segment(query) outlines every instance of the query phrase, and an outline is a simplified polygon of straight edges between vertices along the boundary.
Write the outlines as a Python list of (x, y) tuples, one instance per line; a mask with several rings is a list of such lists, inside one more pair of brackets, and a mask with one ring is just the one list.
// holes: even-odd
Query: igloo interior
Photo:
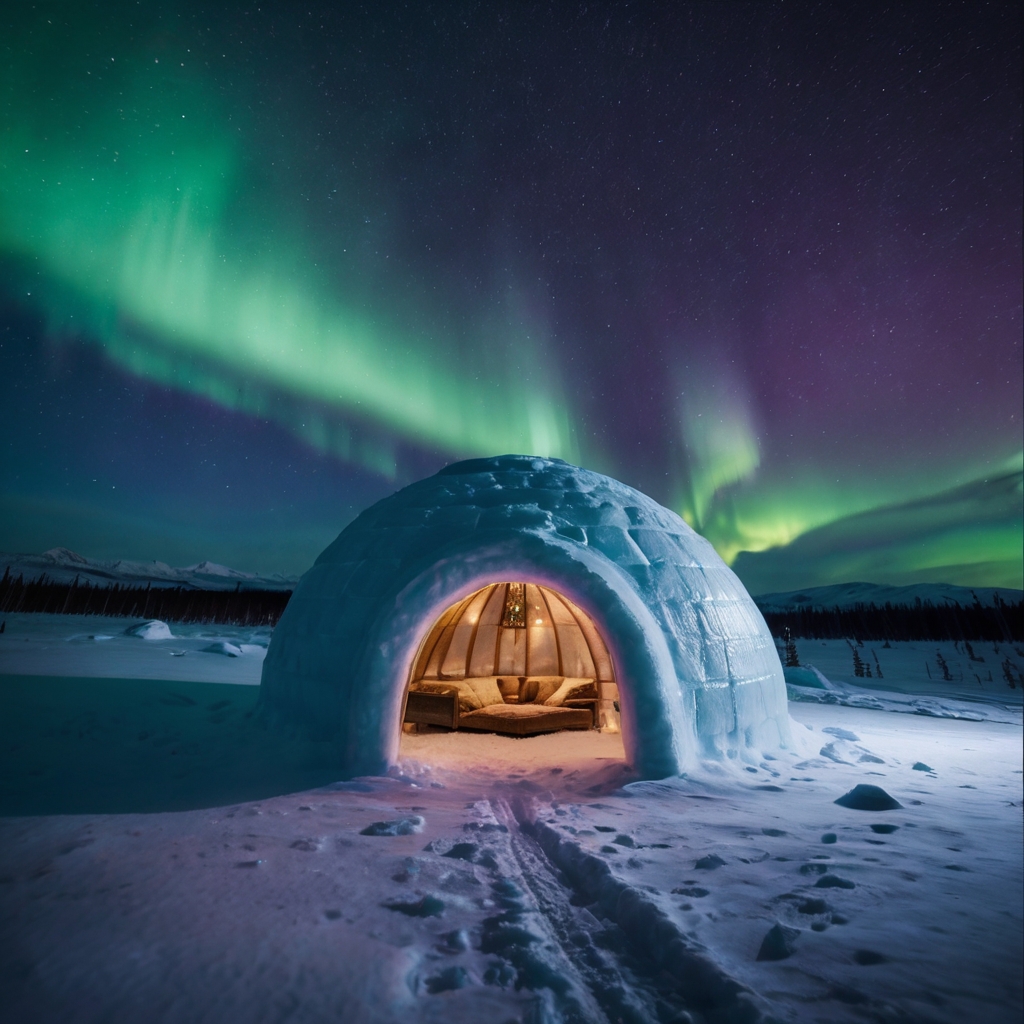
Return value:
[[(412, 682), (450, 687), (459, 678), (507, 680), (490, 692), (489, 707), (510, 703), (511, 682), (582, 655), (583, 647), (568, 639), (573, 621), (584, 635), (590, 623), (596, 640), (584, 636), (595, 672), (577, 677), (551, 672), (564, 679), (591, 680), (597, 692), (587, 699), (599, 702), (598, 724), (607, 730), (616, 726), (608, 705), (617, 690), (625, 758), (642, 778), (674, 775), (703, 757), (758, 761), (765, 750), (788, 747), (791, 737), (782, 669), (770, 633), (742, 584), (708, 543), (675, 514), (634, 489), (605, 476), (554, 459), (509, 455), (454, 464), (385, 498), (353, 520), (303, 577), (274, 632), (263, 669), (260, 703), (263, 720), (300, 736), (333, 744), (338, 770), (350, 776), (379, 773), (396, 763)], [(504, 663), (499, 630), (494, 649), (479, 640), (484, 621), (467, 615), (505, 616), (512, 582), (523, 586), (523, 662), (516, 662), (514, 636)], [(530, 595), (544, 611), (531, 664), (527, 665)], [(563, 649), (556, 618), (563, 615), (566, 641)], [(608, 668), (598, 667), (604, 649)]]
[(428, 632), (413, 664), (404, 717), (407, 727), (445, 727), (497, 732), (520, 736), (560, 730), (599, 727), (605, 731), (618, 732), (617, 690), (610, 654), (597, 628), (587, 614), (564, 595), (550, 588), (531, 583), (503, 582), (485, 586), (448, 607)]

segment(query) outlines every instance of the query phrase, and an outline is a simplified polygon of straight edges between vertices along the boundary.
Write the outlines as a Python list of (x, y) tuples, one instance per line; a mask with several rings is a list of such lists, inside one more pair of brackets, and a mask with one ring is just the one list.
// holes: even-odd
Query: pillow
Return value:
[(479, 699), (473, 690), (468, 684), (466, 680), (459, 679), (457, 680), (452, 680), (446, 685), (457, 688), (460, 712), (464, 712), (479, 709), (482, 705)]
[(497, 677), (490, 677), (474, 677), (468, 678), (463, 681), (473, 692), (479, 702), (478, 707), (483, 707), (504, 703), (504, 699), (498, 686)]
[(533, 676), (527, 678), (520, 689), (519, 698), (519, 703), (544, 703), (559, 687), (563, 678), (559, 676)]
[[(504, 699), (507, 703), (513, 697), (518, 700), (520, 685), (519, 677), (514, 676), (497, 677), (497, 684)], [(512, 703), (516, 703), (513, 699)]]
[(557, 689), (543, 703), (548, 706), (562, 706), (564, 701), (574, 699), (593, 699), (598, 696), (595, 681), (589, 678), (565, 678)]

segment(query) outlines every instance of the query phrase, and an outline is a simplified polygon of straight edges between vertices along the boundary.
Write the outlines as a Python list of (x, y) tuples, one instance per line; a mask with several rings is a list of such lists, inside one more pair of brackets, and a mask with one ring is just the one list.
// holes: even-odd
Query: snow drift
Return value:
[(703, 756), (759, 760), (763, 750), (791, 745), (783, 672), (770, 634), (750, 595), (709, 544), (671, 511), (616, 480), (555, 460), (511, 455), (457, 463), (378, 502), (350, 524), (302, 578), (274, 632), (263, 669), (260, 710), (269, 721), (314, 740), (335, 742), (339, 769), (350, 775), (379, 773), (396, 760), (403, 696), (418, 647), (444, 609), (486, 584), (504, 580), (535, 581), (565, 594), (591, 616), (609, 646), (619, 686), (624, 747), (630, 763), (646, 778), (673, 775)]

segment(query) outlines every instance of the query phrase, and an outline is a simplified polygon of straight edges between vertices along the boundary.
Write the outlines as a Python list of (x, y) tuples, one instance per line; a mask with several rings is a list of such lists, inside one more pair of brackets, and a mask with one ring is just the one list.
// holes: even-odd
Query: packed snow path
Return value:
[[(8, 1021), (321, 1021), (708, 1021), (1017, 1021), (1021, 1011), (1021, 731), (1013, 725), (933, 719), (850, 708), (800, 705), (792, 709), (809, 744), (803, 756), (686, 780), (631, 783), (607, 735), (515, 739), (437, 734), (405, 737), (401, 773), (221, 808), (170, 813), (9, 818), (0, 822), (0, 998)], [(875, 813), (838, 807), (835, 798), (863, 782), (881, 785), (904, 806)]]

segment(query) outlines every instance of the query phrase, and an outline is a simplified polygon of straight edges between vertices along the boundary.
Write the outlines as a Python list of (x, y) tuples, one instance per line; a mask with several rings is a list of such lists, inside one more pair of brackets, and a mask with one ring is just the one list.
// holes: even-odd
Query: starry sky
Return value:
[(63, 545), (93, 557), (220, 562), (253, 571), (301, 573), (349, 520), (376, 499), (459, 458), (513, 452), (555, 456), (618, 477), (672, 508), (708, 537), (754, 593), (854, 580), (1022, 586), (1021, 16), (1018, 3), (341, 4), (109, 3), (8, 4), (0, 20), (0, 550), (32, 552)]

